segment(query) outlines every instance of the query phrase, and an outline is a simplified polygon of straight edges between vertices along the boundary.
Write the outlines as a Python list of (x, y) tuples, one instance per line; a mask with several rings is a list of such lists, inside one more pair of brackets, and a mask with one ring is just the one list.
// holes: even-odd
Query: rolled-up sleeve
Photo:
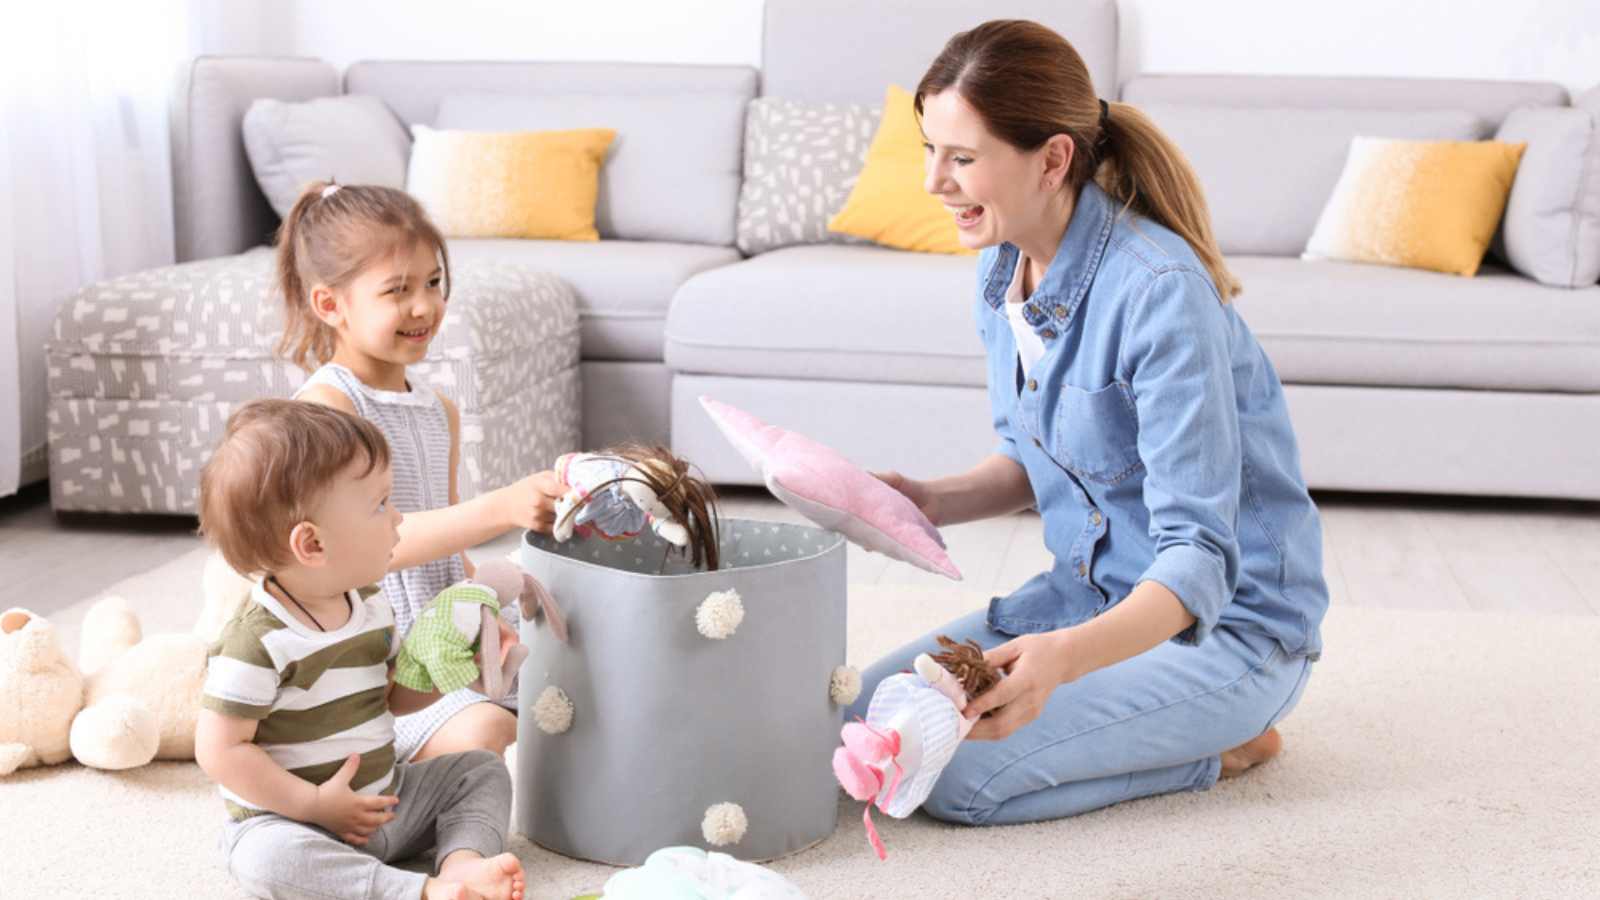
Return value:
[(1123, 339), (1122, 360), (1137, 403), (1139, 454), (1147, 470), (1142, 495), (1150, 514), (1150, 533), (1155, 543), (1155, 558), (1138, 580), (1158, 582), (1173, 592), (1197, 622), (1174, 639), (1196, 645), (1207, 637), (1237, 588), (1240, 562), (1236, 525), (1239, 507), (1242, 460), (1237, 405), (1230, 355), (1231, 323), (1208, 279), (1194, 270), (1171, 270), (1155, 276), (1144, 299), (1132, 307)]

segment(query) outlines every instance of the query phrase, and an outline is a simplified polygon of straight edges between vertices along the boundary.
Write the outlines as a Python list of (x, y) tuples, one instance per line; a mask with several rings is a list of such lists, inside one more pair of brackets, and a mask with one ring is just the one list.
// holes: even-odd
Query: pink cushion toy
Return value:
[(911, 500), (830, 448), (799, 434), (768, 424), (741, 410), (703, 396), (699, 400), (720, 430), (752, 465), (775, 496), (822, 527), (840, 532), (855, 544), (955, 580), (962, 576), (950, 559), (938, 531)]

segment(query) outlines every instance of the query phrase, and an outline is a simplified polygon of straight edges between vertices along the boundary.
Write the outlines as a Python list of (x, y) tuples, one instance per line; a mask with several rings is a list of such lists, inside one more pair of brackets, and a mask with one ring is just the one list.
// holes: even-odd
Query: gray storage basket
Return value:
[[(676, 553), (663, 564), (667, 544), (648, 531), (626, 543), (576, 538), (562, 545), (530, 531), (521, 546), (521, 565), (547, 586), (568, 617), (571, 643), (563, 646), (546, 627), (524, 626), (522, 637), (531, 649), (520, 682), (517, 828), (538, 844), (564, 855), (619, 865), (638, 865), (654, 850), (673, 845), (705, 846), (752, 862), (773, 859), (810, 847), (831, 835), (836, 823), (838, 789), (830, 767), (844, 712), (830, 697), (830, 679), (846, 652), (846, 542), (841, 535), (814, 527), (724, 518), (721, 527), (722, 568), (715, 572), (692, 571)], [(736, 590), (745, 613), (733, 635), (710, 639), (697, 628), (697, 611), (711, 594)], [(713, 847), (701, 831), (710, 806), (737, 803), (749, 825), (738, 843)], [(551, 685), (569, 697), (573, 714), (568, 731), (549, 735), (536, 724), (535, 703)]]

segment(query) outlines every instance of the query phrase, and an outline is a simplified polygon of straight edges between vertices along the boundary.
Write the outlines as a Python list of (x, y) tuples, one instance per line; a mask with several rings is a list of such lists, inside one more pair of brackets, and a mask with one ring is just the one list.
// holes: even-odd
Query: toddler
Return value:
[[(400, 646), (393, 613), (382, 595), (362, 597), (356, 588), (376, 582), (391, 566), (403, 517), (391, 500), (391, 451), (381, 432), (368, 421), (322, 406), (285, 399), (248, 403), (230, 418), (222, 441), (201, 474), (200, 529), (235, 570), (260, 577), (249, 603), (227, 624), (209, 660), (196, 736), (196, 759), (219, 786), (228, 813), (223, 842), (231, 874), (251, 893), (262, 898), (426, 898), (522, 900), (524, 884), (520, 862), (504, 850), (512, 783), (502, 759), (485, 750), (442, 755), (418, 764), (396, 763), (394, 714), (422, 710), (439, 698), (393, 684), (393, 662)], [(433, 876), (387, 865), (425, 851), (436, 847)]]

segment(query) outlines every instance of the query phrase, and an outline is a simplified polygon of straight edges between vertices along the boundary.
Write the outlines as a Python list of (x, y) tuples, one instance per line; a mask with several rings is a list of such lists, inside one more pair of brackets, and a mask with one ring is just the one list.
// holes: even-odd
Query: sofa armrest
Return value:
[(182, 67), (171, 101), (170, 121), (176, 256), (179, 262), (233, 254), (269, 241), (278, 220), (257, 185), (242, 141), (241, 121), (253, 100), (265, 97), (293, 101), (340, 94), (339, 72), (329, 63), (312, 59), (200, 56)]

